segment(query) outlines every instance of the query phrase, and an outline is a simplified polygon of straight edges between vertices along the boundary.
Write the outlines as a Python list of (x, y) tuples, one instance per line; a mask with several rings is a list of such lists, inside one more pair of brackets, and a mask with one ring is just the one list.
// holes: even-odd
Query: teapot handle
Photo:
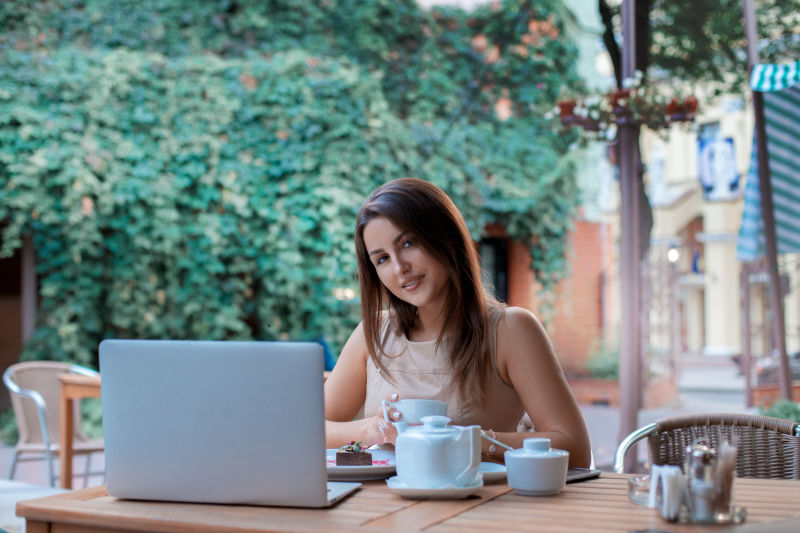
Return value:
[(469, 444), (470, 460), (466, 468), (456, 477), (455, 484), (460, 485), (473, 484), (480, 464), (480, 449), (481, 441), (480, 426), (476, 425), (472, 425), (462, 429), (462, 433), (469, 432)]

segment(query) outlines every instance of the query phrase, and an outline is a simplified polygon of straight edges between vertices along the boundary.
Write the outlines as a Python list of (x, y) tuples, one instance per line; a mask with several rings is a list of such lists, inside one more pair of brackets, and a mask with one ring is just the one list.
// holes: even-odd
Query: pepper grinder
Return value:
[(688, 500), (692, 521), (699, 523), (708, 523), (714, 521), (715, 482), (715, 474), (717, 463), (717, 454), (715, 450), (705, 443), (703, 439), (697, 439), (688, 446), (686, 451), (685, 466), (688, 488)]

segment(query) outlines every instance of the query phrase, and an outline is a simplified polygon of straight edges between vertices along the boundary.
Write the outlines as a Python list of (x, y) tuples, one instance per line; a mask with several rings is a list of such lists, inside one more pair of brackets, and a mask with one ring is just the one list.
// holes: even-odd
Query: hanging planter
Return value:
[(642, 76), (639, 72), (634, 79), (626, 79), (622, 89), (615, 89), (604, 95), (592, 95), (582, 100), (574, 99), (565, 99), (558, 102), (557, 110), (562, 124), (568, 126), (579, 126), (585, 131), (598, 137), (610, 139), (616, 135), (616, 125), (638, 125), (645, 126), (654, 131), (665, 134), (673, 123), (688, 123), (694, 121), (698, 108), (698, 99), (692, 95), (685, 97), (676, 96), (667, 98), (650, 86), (642, 84)]
[(672, 98), (666, 107), (666, 112), (671, 122), (682, 122), (693, 121), (697, 112), (698, 106), (698, 101), (694, 96), (690, 96), (682, 101), (676, 98)]
[(574, 118), (574, 111), (577, 104), (576, 100), (564, 100), (558, 102), (559, 114), (562, 120), (570, 118)]
[(632, 112), (628, 109), (627, 104), (631, 96), (631, 89), (619, 89), (609, 92), (607, 97), (609, 101), (612, 111), (617, 118), (629, 118)]

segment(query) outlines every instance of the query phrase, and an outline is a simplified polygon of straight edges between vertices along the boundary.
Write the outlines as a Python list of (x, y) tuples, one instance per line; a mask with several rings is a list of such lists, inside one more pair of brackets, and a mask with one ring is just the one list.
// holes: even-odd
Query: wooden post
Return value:
[[(639, 208), (641, 183), (637, 175), (637, 149), (639, 138), (638, 126), (628, 122), (620, 125), (620, 177), (621, 199), (621, 276), (622, 305), (620, 343), (620, 440), (638, 427), (638, 414), (640, 406), (641, 380), (640, 301), (640, 267), (641, 261), (640, 244), (641, 240)], [(622, 9), (624, 42), (622, 53), (623, 79), (633, 77), (635, 73), (635, 0), (624, 0)], [(637, 458), (635, 452), (626, 456), (624, 468), (627, 473), (635, 471)]]
[(679, 354), (681, 349), (680, 326), (680, 319), (678, 295), (678, 277), (676, 264), (672, 261), (668, 261), (669, 268), (668, 281), (669, 307), (670, 308), (669, 327), (668, 332), (670, 348), (670, 366), (673, 377), (677, 383), (677, 375), (678, 367), (677, 363)]
[(745, 381), (745, 395), (746, 407), (753, 407), (752, 374), (752, 353), (751, 320), (750, 283), (749, 279), (751, 270), (750, 266), (751, 262), (743, 262), (741, 266), (741, 280), (740, 284), (741, 298), (741, 317), (742, 339), (741, 367)]
[(34, 330), (38, 296), (34, 245), (32, 235), (27, 235), (23, 237), (22, 255), (21, 276), (21, 318), (22, 340), (24, 344), (30, 337)]
[[(786, 350), (785, 331), (785, 320), (782, 289), (777, 262), (777, 249), (771, 181), (769, 166), (763, 97), (761, 92), (753, 90), (752, 95), (754, 112), (762, 215), (766, 245), (766, 255), (770, 284), (770, 301), (773, 314), (772, 321), (773, 345), (778, 351), (780, 375), (779, 382), (782, 397), (791, 401), (791, 372)], [(752, 0), (743, 0), (743, 5), (749, 72), (758, 62), (757, 39), (753, 4)]]

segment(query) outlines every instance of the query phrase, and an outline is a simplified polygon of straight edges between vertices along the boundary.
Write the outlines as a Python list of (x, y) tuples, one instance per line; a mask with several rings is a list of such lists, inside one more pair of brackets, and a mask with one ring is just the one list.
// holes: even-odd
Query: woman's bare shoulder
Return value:
[(547, 361), (554, 356), (552, 344), (543, 326), (537, 317), (529, 310), (519, 307), (508, 307), (498, 324), (497, 337), (497, 346), (498, 362), (502, 371), (514, 361), (522, 359), (539, 363)]
[(503, 314), (498, 324), (498, 338), (502, 338), (502, 335), (527, 334), (535, 334), (544, 332), (543, 326), (536, 316), (530, 310), (520, 307), (515, 307), (509, 306), (504, 309)]

